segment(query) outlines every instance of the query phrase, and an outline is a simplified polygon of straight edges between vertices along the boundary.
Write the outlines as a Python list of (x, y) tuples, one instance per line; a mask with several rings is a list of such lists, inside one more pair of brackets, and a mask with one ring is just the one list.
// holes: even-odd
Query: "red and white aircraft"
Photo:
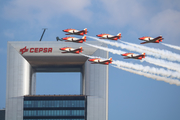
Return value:
[(132, 53), (125, 53), (120, 55), (125, 56), (127, 56), (123, 58), (125, 59), (129, 59), (132, 58), (133, 59), (137, 59), (142, 60), (142, 58), (145, 58), (145, 53), (143, 53), (140, 55), (139, 55)]
[(99, 34), (95, 36), (100, 37), (102, 37), (99, 39), (105, 39), (116, 40), (121, 39), (122, 35), (121, 37), (121, 33), (118, 33), (116, 36), (108, 34)]
[(61, 53), (74, 53), (78, 54), (83, 51), (82, 47), (80, 47), (76, 49), (74, 49), (70, 47), (62, 47), (64, 48), (60, 48), (60, 50), (65, 51)]
[(87, 32), (87, 28), (85, 28), (85, 29), (80, 31), (75, 29), (69, 28), (71, 29), (67, 29), (63, 30), (63, 32), (67, 32), (68, 34), (65, 35), (81, 35), (84, 36), (82, 35), (87, 34), (88, 30)]
[(65, 40), (67, 42), (73, 42), (82, 43), (86, 41), (86, 36), (83, 36), (80, 40), (80, 38), (73, 37), (67, 36), (69, 37), (66, 37), (59, 39), (59, 37), (56, 37), (57, 41), (60, 40), (60, 41)]
[(87, 60), (93, 63), (90, 64), (102, 64), (109, 65), (109, 63), (112, 63), (112, 58), (111, 58), (104, 60), (100, 58), (94, 58)]
[(161, 37), (163, 36), (159, 36), (155, 38), (150, 37), (146, 36), (148, 37), (140, 37), (139, 40), (141, 40), (146, 41), (139, 44), (153, 43), (158, 43), (163, 41), (161, 40), (165, 39)]

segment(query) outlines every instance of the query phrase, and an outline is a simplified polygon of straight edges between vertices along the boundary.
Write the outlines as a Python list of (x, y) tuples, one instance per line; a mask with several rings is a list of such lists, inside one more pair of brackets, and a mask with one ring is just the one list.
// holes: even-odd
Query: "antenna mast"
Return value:
[(41, 41), (45, 32), (47, 28), (43, 28), (44, 30), (40, 39), (40, 41)]

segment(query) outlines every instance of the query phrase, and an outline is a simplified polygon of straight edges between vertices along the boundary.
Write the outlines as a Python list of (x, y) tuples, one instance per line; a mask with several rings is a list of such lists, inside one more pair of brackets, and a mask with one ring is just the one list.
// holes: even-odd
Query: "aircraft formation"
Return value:
[[(80, 38), (79, 38), (68, 36), (60, 39), (59, 37), (56, 37), (56, 40), (59, 41), (73, 42), (77, 43), (81, 43), (86, 42), (87, 39), (86, 38), (85, 34), (89, 33), (88, 32), (86, 27), (84, 30), (78, 30), (70, 28), (71, 29), (65, 29), (61, 31), (68, 33), (64, 35), (79, 35), (84, 37)], [(155, 38), (150, 37), (146, 36), (147, 37), (140, 37), (139, 40), (146, 41), (139, 44), (154, 43), (158, 43), (163, 41), (161, 40), (165, 39), (161, 37), (163, 36), (159, 36)], [(112, 35), (104, 33), (100, 33), (102, 34), (95, 35), (101, 39), (106, 39), (118, 41), (117, 40), (122, 38), (121, 33), (119, 33), (116, 35)], [(125, 53), (120, 55), (125, 56), (124, 59), (134, 59), (141, 60), (146, 57), (145, 53), (139, 54), (129, 53)], [(93, 64), (99, 64), (110, 65), (108, 64), (112, 63), (112, 58), (106, 59), (96, 58), (91, 59), (87, 60), (89, 61)], [(76, 48), (66, 47), (60, 48), (60, 50), (64, 52), (61, 53), (73, 53), (78, 54), (82, 52), (83, 50), (83, 48), (82, 47)]]
[[(154, 65), (162, 67), (167, 68), (167, 69), (151, 67), (149, 66), (144, 66), (140, 64), (135, 64), (118, 60), (113, 60), (111, 57), (108, 59), (97, 57), (89, 56), (82, 53), (84, 51), (82, 47), (74, 48), (67, 46), (69, 47), (65, 47), (58, 49), (63, 52), (61, 53), (69, 54), (67, 53), (80, 54), (89, 57), (88, 61), (92, 64), (98, 64), (107, 65), (112, 64), (113, 67), (133, 73), (137, 74), (160, 81), (162, 81), (166, 82), (170, 84), (175, 84), (180, 87), (180, 81), (176, 79), (179, 79), (180, 79), (179, 71), (180, 65), (175, 62), (180, 62), (180, 55), (169, 51), (157, 49), (145, 46), (127, 42), (122, 40), (119, 42), (111, 42), (113, 41), (117, 41), (122, 38), (121, 33), (119, 33), (116, 35), (112, 35), (104, 33), (103, 33), (95, 35), (98, 37), (89, 36), (88, 37), (106, 44), (113, 46), (119, 47), (123, 49), (126, 49), (130, 51), (134, 51), (139, 53), (141, 54), (137, 54), (109, 48), (107, 48), (100, 46), (94, 45), (87, 43), (85, 43), (85, 44), (95, 48), (99, 49), (123, 56), (125, 60), (126, 59), (132, 59), (141, 60)], [(78, 35), (82, 38), (78, 38), (69, 36), (62, 38), (56, 37), (56, 40), (59, 41), (74, 42), (78, 44), (86, 42), (87, 27), (83, 30), (69, 29), (62, 30), (68, 34), (65, 35)], [(137, 39), (142, 40), (143, 42), (139, 44), (157, 43), (161, 43), (164, 38), (160, 35), (160, 36), (153, 38), (148, 36), (144, 36)], [(180, 47), (163, 43), (160, 44), (162, 44), (169, 47), (180, 50)], [(103, 39), (108, 39), (106, 40)], [(155, 56), (153, 57), (150, 56)], [(176, 61), (174, 62), (171, 61)]]

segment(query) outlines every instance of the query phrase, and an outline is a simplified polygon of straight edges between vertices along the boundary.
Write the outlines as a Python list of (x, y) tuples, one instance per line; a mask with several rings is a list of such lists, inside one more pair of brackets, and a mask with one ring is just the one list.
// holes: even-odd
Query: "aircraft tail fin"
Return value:
[(145, 56), (145, 53), (142, 53), (143, 56), (141, 57), (145, 58), (146, 54)]
[(163, 39), (161, 34), (159, 37), (160, 37), (160, 40), (158, 41), (162, 42), (162, 41), (164, 38)]
[(62, 39), (59, 39), (58, 35), (56, 38), (57, 42), (58, 40), (62, 41)]
[(118, 33), (117, 35), (119, 40), (120, 38), (121, 40), (122, 35), (121, 37), (121, 33)]
[(85, 34), (87, 34), (88, 30), (87, 32), (87, 28), (84, 29)]
[(82, 49), (84, 48), (80, 47), (79, 46), (80, 50), (79, 52), (82, 52), (84, 50)]
[(58, 36), (56, 38), (57, 41), (60, 40)]
[(111, 64), (112, 62), (112, 58), (109, 58), (110, 62)]
[(85, 43), (86, 41), (86, 36), (83, 36), (82, 38)]

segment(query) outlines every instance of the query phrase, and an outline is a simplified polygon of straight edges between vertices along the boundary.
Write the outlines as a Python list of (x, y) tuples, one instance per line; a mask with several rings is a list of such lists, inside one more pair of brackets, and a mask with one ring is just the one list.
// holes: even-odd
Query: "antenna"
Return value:
[(41, 41), (44, 34), (47, 28), (43, 28), (44, 30), (40, 39), (40, 41)]

